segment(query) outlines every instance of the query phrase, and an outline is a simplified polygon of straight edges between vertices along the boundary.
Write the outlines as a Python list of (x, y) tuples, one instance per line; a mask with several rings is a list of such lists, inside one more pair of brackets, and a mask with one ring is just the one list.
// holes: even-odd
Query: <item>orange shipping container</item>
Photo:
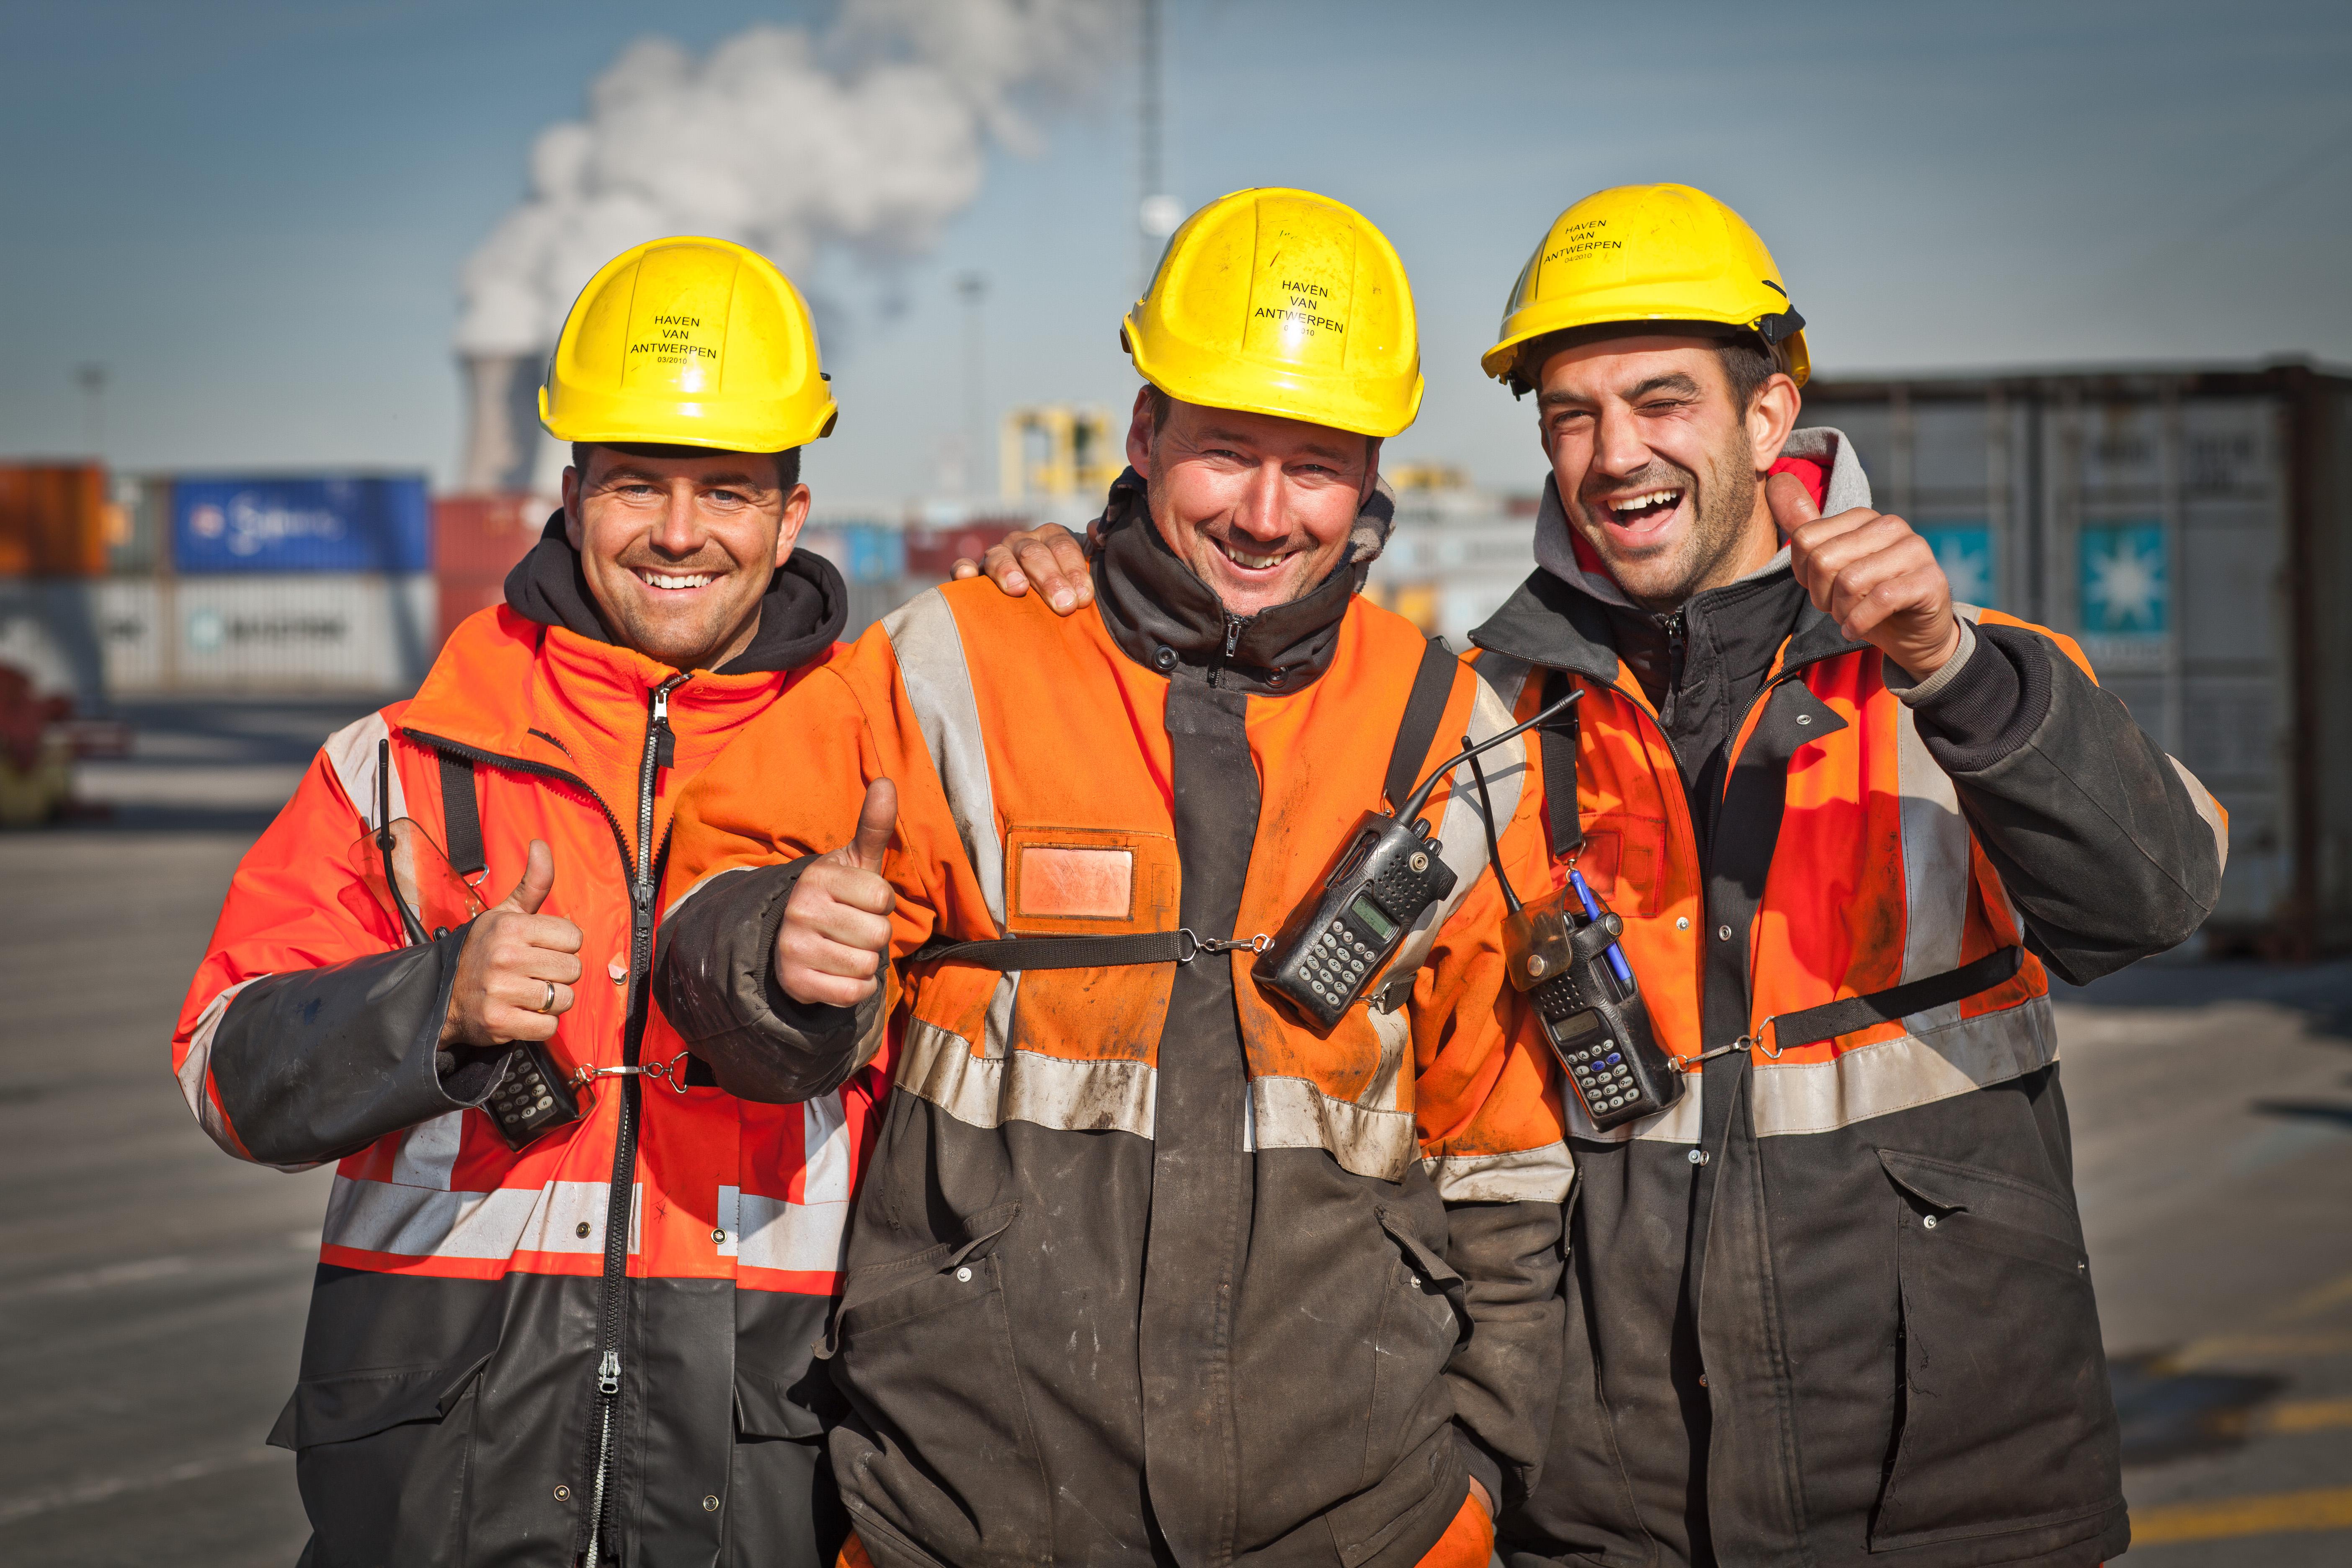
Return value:
[(120, 521), (108, 503), (105, 468), (97, 463), (0, 464), (0, 576), (98, 576), (106, 574), (111, 531), (120, 531)]

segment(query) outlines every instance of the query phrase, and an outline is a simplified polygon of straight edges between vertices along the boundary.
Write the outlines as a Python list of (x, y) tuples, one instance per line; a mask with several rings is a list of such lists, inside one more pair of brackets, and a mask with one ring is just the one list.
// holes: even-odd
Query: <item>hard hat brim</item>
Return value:
[(541, 426), (555, 439), (576, 444), (690, 446), (718, 451), (775, 453), (804, 446), (831, 433), (837, 420), (837, 405), (829, 396), (814, 407), (745, 407), (738, 401), (714, 397), (699, 409), (695, 405), (567, 389), (558, 408), (543, 385), (538, 395)]
[[(1713, 326), (1753, 334), (1762, 340), (1753, 319), (1741, 319), (1695, 310), (1661, 311), (1637, 316), (1622, 316), (1605, 311), (1585, 312), (1547, 311), (1534, 306), (1514, 316), (1500, 340), (1482, 356), (1481, 367), (1489, 377), (1511, 385), (1518, 382), (1521, 350), (1537, 340), (1587, 328), (1621, 328), (1623, 335), (1634, 337), (1653, 329), (1663, 333), (1691, 325)], [(1798, 329), (1777, 345), (1787, 360), (1790, 378), (1801, 388), (1810, 377), (1810, 357), (1803, 329)]]

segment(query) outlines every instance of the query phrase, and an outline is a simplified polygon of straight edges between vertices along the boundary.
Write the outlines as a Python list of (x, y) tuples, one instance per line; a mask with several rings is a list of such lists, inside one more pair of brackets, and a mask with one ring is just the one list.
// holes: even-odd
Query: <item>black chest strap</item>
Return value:
[(446, 856), (452, 868), (462, 877), (471, 879), (487, 868), (472, 760), (445, 751), (438, 752), (443, 804)]
[[(1264, 951), (1264, 939), (1232, 940), (1199, 934), (1181, 927), (1176, 931), (1111, 935), (1018, 937), (962, 942), (931, 942), (908, 957), (909, 963), (953, 962), (1001, 972), (1126, 966), (1166, 963), (1190, 963), (1197, 955), (1244, 949)], [(1391, 809), (1410, 794), (1436, 740), (1459, 663), (1438, 638), (1426, 642), (1410, 689), (1384, 777), (1383, 790)]]

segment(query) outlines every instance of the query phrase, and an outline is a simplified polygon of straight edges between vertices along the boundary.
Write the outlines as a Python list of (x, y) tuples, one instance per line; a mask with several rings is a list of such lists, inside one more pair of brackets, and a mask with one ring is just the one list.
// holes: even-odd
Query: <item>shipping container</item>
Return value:
[(897, 581), (907, 576), (906, 532), (899, 525), (854, 521), (835, 528), (844, 542), (844, 559), (838, 563), (850, 583), (884, 584)]
[(112, 505), (106, 471), (100, 463), (77, 462), (0, 464), (0, 577), (83, 577), (100, 575), (107, 570), (109, 547), (124, 528), (121, 511)]
[(109, 697), (171, 691), (298, 693), (331, 691), (392, 695), (415, 689), (429, 664), (436, 594), (431, 577), (299, 574), (269, 576), (112, 577), (80, 580), (0, 580), (0, 661), (23, 668), (38, 691), (72, 693), (82, 711), (103, 711)]
[(172, 483), (172, 568), (179, 575), (271, 574), (415, 574), (431, 571), (430, 520), (425, 476), (418, 474), (229, 478), (179, 476)]
[(2258, 369), (2188, 369), (1884, 380), (1822, 380), (1806, 387), (1803, 422), (1843, 428), (1871, 477), (1875, 505), (1908, 520), (1934, 546), (1958, 598), (2016, 614), (2077, 638), (2099, 676), (2146, 731), (2208, 785), (2231, 813), (2231, 853), (2221, 903), (2207, 929), (2210, 944), (2290, 956), (2352, 946), (2352, 380), (2286, 363)]
[(432, 501), (433, 540), (438, 620), (432, 645), (437, 651), (460, 622), (480, 610), (503, 603), (505, 577), (539, 541), (554, 507), (549, 499), (523, 494), (440, 496)]
[(905, 532), (905, 574), (911, 578), (948, 581), (955, 561), (964, 557), (978, 562), (987, 550), (1012, 532), (1032, 527), (1032, 521), (1024, 515), (978, 517), (952, 526), (909, 526)]

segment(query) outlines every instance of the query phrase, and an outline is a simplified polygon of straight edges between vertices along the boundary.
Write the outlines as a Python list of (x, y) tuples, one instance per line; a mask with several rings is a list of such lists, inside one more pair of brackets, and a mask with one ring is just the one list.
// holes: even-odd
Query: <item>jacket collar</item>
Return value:
[[(716, 673), (735, 674), (791, 670), (811, 661), (838, 638), (846, 622), (846, 586), (832, 563), (812, 551), (795, 550), (774, 575), (762, 600), (761, 622), (750, 646)], [(551, 514), (537, 544), (509, 574), (504, 586), (507, 604), (526, 619), (609, 646), (614, 642), (589, 593), (580, 558), (566, 536), (562, 510)]]
[[(1537, 524), (1536, 549), (1538, 567), (1492, 617), (1468, 634), (1472, 644), (1542, 668), (1558, 668), (1610, 684), (1618, 679), (1620, 666), (1603, 605), (1636, 609), (1612, 578), (1585, 569), (1576, 557), (1555, 480), (1548, 475)], [(1825, 463), (1830, 469), (1822, 510), (1825, 515), (1870, 504), (1869, 481), (1847, 438), (1832, 427), (1816, 426), (1792, 431), (1783, 455)], [(1807, 600), (1781, 658), (1784, 671), (1867, 646), (1843, 637), (1832, 618)], [(1738, 581), (1744, 583), (1790, 570), (1790, 550), (1784, 545), (1766, 564)]]
[(761, 626), (751, 647), (719, 672), (697, 670), (683, 679), (675, 668), (610, 640), (594, 611), (557, 513), (541, 542), (508, 578), (508, 605), (467, 618), (454, 632), (398, 721), (421, 741), (577, 776), (609, 801), (634, 801), (654, 692), (668, 685), (673, 764), (683, 777), (717, 754), (737, 729), (768, 707), (798, 670), (823, 659), (845, 622), (846, 593), (832, 565), (812, 552), (795, 551), (763, 602)]
[(1102, 515), (1090, 532), (1097, 542), (1092, 569), (1104, 625), (1121, 651), (1135, 661), (1171, 677), (1181, 674), (1262, 695), (1297, 691), (1321, 675), (1334, 656), (1341, 620), (1393, 527), (1393, 493), (1380, 480), (1353, 528), (1348, 558), (1306, 595), (1246, 617), (1230, 616), (1214, 592), (1169, 547), (1149, 518), (1145, 481), (1129, 468), (1113, 483)]

